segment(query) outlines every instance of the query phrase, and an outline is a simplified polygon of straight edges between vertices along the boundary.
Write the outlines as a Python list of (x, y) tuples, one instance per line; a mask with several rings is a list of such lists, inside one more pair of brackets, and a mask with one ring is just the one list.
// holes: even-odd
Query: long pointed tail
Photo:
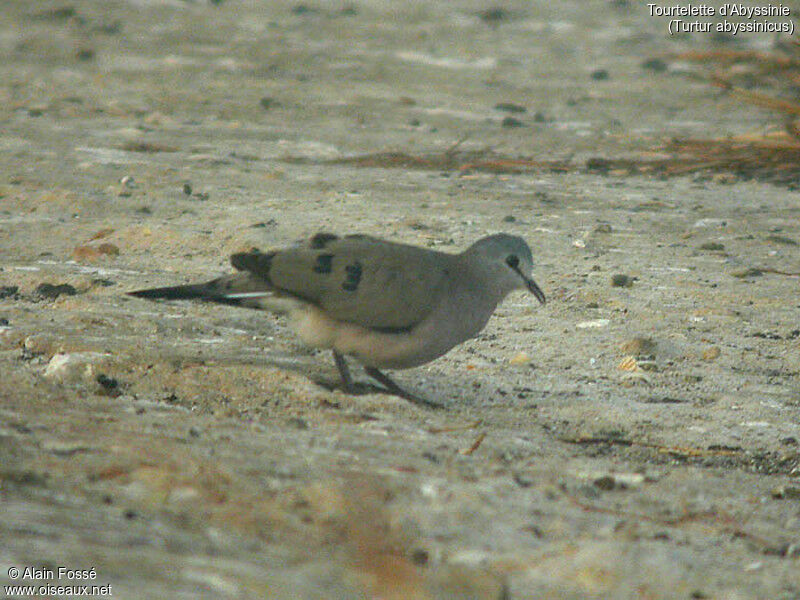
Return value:
[(191, 285), (174, 286), (146, 289), (128, 292), (128, 295), (153, 300), (159, 299), (172, 300), (188, 300), (192, 299), (209, 300), (217, 300), (209, 284), (189, 284)]
[(250, 308), (271, 310), (277, 312), (284, 312), (294, 305), (287, 299), (282, 299), (279, 293), (276, 298), (275, 290), (261, 280), (242, 274), (235, 274), (221, 277), (205, 283), (163, 287), (139, 290), (128, 292), (129, 295), (150, 300), (196, 300)]

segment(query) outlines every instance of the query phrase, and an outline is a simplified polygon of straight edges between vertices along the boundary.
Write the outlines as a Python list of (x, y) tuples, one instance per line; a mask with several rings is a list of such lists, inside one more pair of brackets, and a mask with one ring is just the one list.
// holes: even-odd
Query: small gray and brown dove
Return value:
[(339, 236), (320, 232), (305, 243), (265, 253), (257, 250), (232, 255), (231, 263), (239, 272), (204, 283), (130, 291), (130, 295), (149, 299), (200, 300), (271, 311), (288, 316), (291, 329), (311, 348), (331, 349), (346, 391), (356, 390), (344, 357), (350, 356), (364, 366), (366, 373), (384, 385), (388, 391), (412, 401), (431, 406), (438, 405), (405, 391), (379, 369), (405, 369), (428, 363), (481, 332), (499, 303), (515, 289), (527, 289), (544, 305), (545, 295), (530, 276), (533, 264), (530, 248), (522, 238), (500, 233), (482, 238), (460, 254), (450, 254), (362, 235)]

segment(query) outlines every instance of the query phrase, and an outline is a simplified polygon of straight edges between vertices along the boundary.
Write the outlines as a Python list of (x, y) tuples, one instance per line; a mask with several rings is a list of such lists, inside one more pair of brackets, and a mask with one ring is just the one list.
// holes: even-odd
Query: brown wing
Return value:
[(453, 255), (385, 241), (367, 236), (351, 236), (339, 238), (330, 234), (317, 234), (306, 244), (269, 253), (252, 252), (234, 255), (231, 260), (234, 267), (262, 278), (274, 288), (316, 304), (336, 319), (378, 329), (405, 329), (413, 327), (429, 314), (443, 294), (453, 265)]

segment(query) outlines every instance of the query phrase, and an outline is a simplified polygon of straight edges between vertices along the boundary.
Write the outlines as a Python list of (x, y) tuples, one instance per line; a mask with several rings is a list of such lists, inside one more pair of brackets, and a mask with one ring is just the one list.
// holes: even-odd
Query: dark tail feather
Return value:
[(155, 299), (178, 300), (198, 299), (205, 300), (215, 300), (214, 295), (207, 284), (196, 284), (192, 285), (175, 286), (147, 289), (130, 292), (127, 294), (132, 296), (154, 300)]
[(128, 292), (128, 295), (151, 300), (197, 300), (251, 308), (260, 308), (257, 298), (264, 296), (265, 292), (248, 293), (249, 290), (238, 289), (233, 279), (229, 276), (199, 284), (194, 284), (147, 289)]

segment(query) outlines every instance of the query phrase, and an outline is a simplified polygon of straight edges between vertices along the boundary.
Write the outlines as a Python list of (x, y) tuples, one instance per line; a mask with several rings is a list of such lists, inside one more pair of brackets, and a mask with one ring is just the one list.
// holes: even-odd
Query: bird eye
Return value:
[(515, 255), (509, 255), (506, 259), (506, 263), (510, 268), (515, 269), (518, 267), (519, 263), (519, 258)]

